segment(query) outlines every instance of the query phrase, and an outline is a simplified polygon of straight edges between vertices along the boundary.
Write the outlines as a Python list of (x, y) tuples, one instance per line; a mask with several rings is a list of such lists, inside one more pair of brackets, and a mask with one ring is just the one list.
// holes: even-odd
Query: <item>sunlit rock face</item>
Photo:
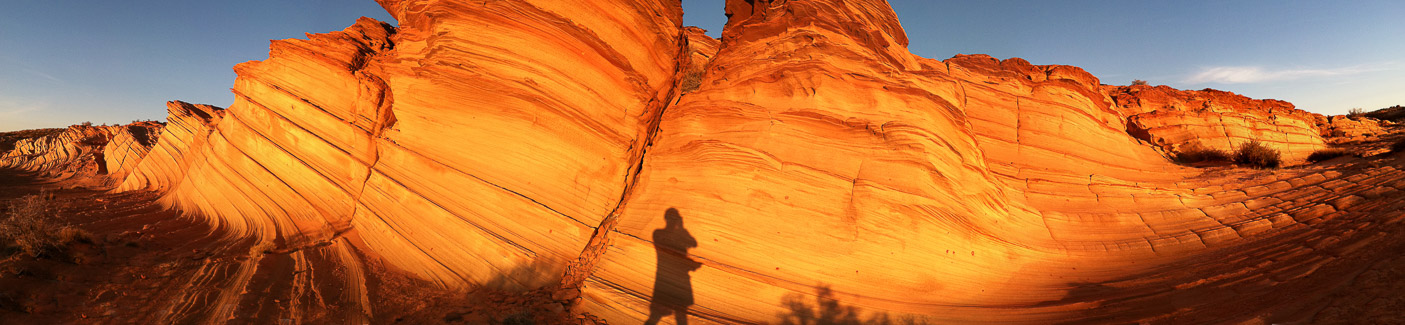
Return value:
[(103, 147), (103, 168), (113, 181), (123, 180), (135, 169), (154, 146), (165, 125), (154, 122), (136, 122), (125, 126), (116, 126), (109, 128), (110, 135), (108, 141)]
[[(615, 299), (588, 299), (586, 307), (622, 321), (658, 313), (650, 306), (667, 297), (647, 296), (653, 286), (690, 286), (696, 304), (690, 311), (699, 318), (714, 320), (765, 320), (787, 310), (779, 303), (789, 294), (813, 292), (816, 285), (829, 285), (836, 292), (886, 298), (864, 302), (863, 307), (903, 310), (938, 302), (970, 302), (990, 298), (971, 294), (974, 284), (1000, 281), (1024, 265), (1049, 253), (1028, 247), (1051, 241), (1037, 215), (1007, 200), (1007, 192), (991, 173), (963, 114), (958, 86), (940, 73), (925, 71), (920, 60), (905, 51), (906, 37), (884, 2), (789, 1), (782, 4), (757, 3), (748, 16), (733, 11), (718, 52), (708, 65), (698, 89), (666, 109), (638, 182), (627, 200), (612, 246), (586, 289), (587, 296)], [(697, 245), (687, 253), (704, 266), (693, 272), (663, 272), (672, 268), (659, 253), (658, 229), (667, 229), (666, 212), (675, 209)], [(857, 29), (852, 26), (880, 26), (885, 28)]]
[[(563, 267), (580, 255), (595, 228), (616, 209), (641, 160), (648, 133), (672, 95), (680, 42), (681, 9), (678, 3), (619, 1), (512, 1), (481, 4), (446, 1), (382, 1), (400, 23), (393, 52), (379, 68), (394, 98), (392, 109), (398, 122), (380, 140), (380, 162), (366, 182), (368, 191), (361, 199), (368, 215), (355, 218), (369, 246), (392, 259), (405, 258), (401, 251), (423, 251), (417, 259), (404, 261), (404, 267), (455, 285), (477, 283), (508, 274), (526, 287), (539, 286), (560, 276)], [(412, 220), (387, 216), (416, 215)]]
[(1359, 140), (1366, 137), (1384, 134), (1388, 132), (1382, 125), (1387, 122), (1365, 117), (1335, 116), (1326, 116), (1318, 119), (1317, 122), (1322, 131), (1323, 136), (1353, 139)]
[(167, 102), (168, 117), (165, 127), (155, 139), (155, 144), (135, 166), (133, 171), (117, 187), (117, 191), (150, 190), (167, 192), (182, 181), (192, 163), (201, 157), (191, 152), (203, 146), (213, 127), (223, 115), (224, 110), (215, 106), (194, 104), (177, 101)]
[[(300, 248), (313, 246), (347, 271), (329, 279), (348, 289), (346, 320), (370, 319), (360, 256), (446, 288), (526, 289), (582, 286), (582, 296), (567, 307), (621, 324), (689, 316), (694, 322), (778, 323), (831, 315), (829, 321), (964, 323), (1150, 322), (1213, 323), (1288, 319), (1303, 308), (1297, 297), (1319, 295), (1388, 250), (1362, 247), (1400, 247), (1384, 235), (1400, 228), (1405, 180), (1400, 157), (1268, 170), (1227, 167), (1193, 168), (1172, 164), (1167, 157), (1192, 144), (1227, 150), (1254, 139), (1281, 150), (1288, 161), (1299, 161), (1335, 136), (1387, 130), (1299, 111), (1286, 102), (1253, 99), (1215, 90), (1189, 91), (1144, 86), (1107, 86), (1080, 68), (970, 54), (939, 61), (912, 55), (897, 17), (883, 0), (728, 0), (729, 21), (719, 41), (682, 24), (679, 3), (616, 1), (381, 1), (399, 28), (365, 18), (343, 31), (272, 42), (269, 59), (236, 65), (235, 101), (228, 109), (170, 101), (166, 126), (144, 138), (131, 128), (72, 128), (57, 137), (26, 143), (5, 155), (5, 165), (43, 171), (99, 151), (119, 190), (156, 190), (165, 204), (213, 225), (220, 237), (257, 243), (227, 278), (236, 285), (254, 276), (266, 251), (291, 252), (281, 258), (304, 261)], [(233, 284), (215, 298), (229, 302), (245, 294)]]
[(1256, 140), (1282, 152), (1285, 161), (1300, 162), (1313, 152), (1326, 147), (1317, 122), (1319, 115), (1295, 109), (1291, 103), (1275, 100), (1257, 100), (1227, 92), (1210, 89), (1196, 91), (1178, 90), (1163, 86), (1130, 85), (1103, 87), (1115, 101), (1116, 108), (1128, 117), (1129, 133), (1158, 146), (1166, 152), (1174, 153), (1194, 144), (1202, 147), (1232, 151), (1248, 141)]
[(642, 155), (646, 133), (672, 95), (679, 43), (681, 9), (674, 5), (528, 3), (505, 2), (486, 5), (428, 1), (383, 3), (402, 22), (399, 29), (366, 18), (344, 31), (309, 36), (310, 40), (274, 40), (268, 60), (237, 65), (236, 102), (226, 110), (172, 103), (171, 131), (162, 137), (161, 153), (122, 185), (122, 189), (161, 189), (169, 204), (206, 216), (235, 235), (259, 237), (281, 247), (354, 235), (356, 242), (396, 267), (449, 287), (463, 287), (495, 280), (519, 287), (538, 287), (558, 280), (566, 265), (580, 255), (596, 226), (615, 209)]
[(120, 180), (125, 178), (143, 158), (154, 144), (156, 135), (160, 133), (163, 125), (155, 122), (135, 122), (124, 126), (106, 126), (74, 125), (55, 135), (17, 141), (11, 150), (0, 153), (0, 167), (5, 167), (36, 172), (55, 178), (67, 178), (82, 176), (100, 175), (103, 179)]

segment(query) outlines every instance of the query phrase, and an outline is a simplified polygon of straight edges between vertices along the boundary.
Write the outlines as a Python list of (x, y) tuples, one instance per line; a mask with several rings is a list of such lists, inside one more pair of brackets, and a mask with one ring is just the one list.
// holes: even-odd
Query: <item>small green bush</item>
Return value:
[(1257, 140), (1252, 140), (1240, 146), (1236, 151), (1233, 158), (1236, 163), (1262, 169), (1279, 167), (1281, 163), (1280, 153), (1276, 150), (1265, 145)]
[(1130, 84), (1133, 85), (1149, 85), (1148, 81), (1137, 79)]
[(1175, 155), (1175, 160), (1180, 163), (1194, 163), (1205, 162), (1230, 161), (1230, 154), (1224, 150), (1204, 147), (1198, 143), (1193, 143), (1188, 145)]
[(1320, 162), (1344, 156), (1353, 155), (1349, 151), (1342, 149), (1323, 149), (1314, 152), (1307, 157), (1307, 161), (1314, 163)]

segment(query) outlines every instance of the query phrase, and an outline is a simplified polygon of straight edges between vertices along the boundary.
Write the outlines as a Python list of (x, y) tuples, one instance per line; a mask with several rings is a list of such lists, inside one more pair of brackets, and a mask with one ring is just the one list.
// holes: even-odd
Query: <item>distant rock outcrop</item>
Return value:
[(0, 152), (0, 167), (39, 172), (54, 178), (66, 178), (101, 175), (102, 179), (120, 180), (126, 177), (154, 144), (154, 137), (161, 132), (163, 125), (155, 122), (136, 122), (123, 126), (108, 126), (74, 125), (57, 134), (17, 140), (9, 151)]
[(1342, 115), (1343, 116), (1328, 116), (1319, 118), (1317, 122), (1322, 128), (1322, 136), (1327, 137), (1359, 139), (1359, 138), (1385, 134), (1387, 131), (1383, 124), (1387, 122), (1365, 117), (1354, 117)]
[(1185, 167), (1167, 159), (1191, 145), (1228, 150), (1254, 139), (1280, 150), (1291, 164), (1326, 146), (1326, 137), (1393, 131), (1301, 111), (1284, 101), (1251, 99), (1219, 90), (1182, 91), (1162, 86), (1107, 86), (1081, 68), (970, 54), (939, 61), (915, 56), (893, 11), (884, 0), (730, 0), (725, 4), (729, 20), (719, 41), (683, 24), (678, 2), (513, 0), (472, 3), (432, 0), (379, 1), (399, 22), (398, 28), (364, 17), (345, 30), (272, 43), (268, 60), (239, 64), (229, 109), (170, 101), (166, 126), (73, 127), (57, 137), (23, 141), (3, 157), (4, 165), (38, 171), (60, 170), (90, 157), (119, 183), (117, 191), (152, 190), (163, 193), (162, 203), (211, 224), (223, 239), (256, 242), (246, 258), (230, 262), (229, 284), (200, 315), (229, 315), (265, 256), (304, 261), (311, 246), (348, 271), (296, 281), (330, 281), (348, 289), (340, 319), (369, 320), (362, 256), (443, 288), (563, 289), (562, 307), (622, 324), (680, 315), (716, 322), (766, 323), (836, 310), (857, 322), (1014, 323), (1171, 321), (1193, 323), (1291, 319), (1302, 307), (1296, 298), (1323, 292), (1382, 252), (1369, 249), (1405, 217), (1403, 162), (1395, 158), (1269, 170)]
[(1109, 86), (1104, 88), (1116, 102), (1116, 108), (1128, 117), (1129, 133), (1158, 146), (1169, 153), (1175, 153), (1189, 145), (1232, 151), (1244, 143), (1256, 140), (1282, 152), (1285, 160), (1299, 162), (1315, 151), (1326, 148), (1316, 119), (1322, 116), (1295, 109), (1291, 103), (1275, 100), (1255, 100), (1232, 93), (1210, 89), (1195, 91), (1178, 90), (1163, 86)]

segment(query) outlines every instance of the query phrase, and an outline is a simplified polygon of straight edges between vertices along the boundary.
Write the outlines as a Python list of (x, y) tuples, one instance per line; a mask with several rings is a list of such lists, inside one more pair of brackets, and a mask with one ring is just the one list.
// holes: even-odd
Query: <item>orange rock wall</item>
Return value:
[(1371, 118), (1363, 117), (1354, 117), (1344, 116), (1329, 116), (1321, 117), (1316, 121), (1320, 128), (1324, 137), (1357, 138), (1367, 137), (1384, 134), (1388, 132), (1383, 125), (1382, 121)]
[(148, 137), (160, 132), (162, 125), (154, 122), (137, 122), (122, 126), (100, 126), (74, 125), (55, 135), (16, 141), (14, 149), (0, 154), (0, 166), (41, 173), (51, 177), (65, 178), (81, 174), (99, 174), (105, 179), (121, 180), (137, 165), (154, 144)]
[(114, 183), (125, 179), (140, 163), (147, 155), (156, 142), (156, 138), (165, 126), (154, 122), (137, 122), (130, 125), (110, 127), (111, 135), (109, 140), (103, 147), (103, 153), (105, 168)]
[[(642, 156), (647, 135), (673, 88), (681, 29), (681, 10), (677, 3), (519, 1), (464, 4), (448, 1), (383, 1), (383, 5), (400, 21), (394, 54), (381, 69), (394, 99), (395, 126), (380, 141), (380, 162), (370, 176), (361, 203), (368, 214), (355, 219), (370, 248), (383, 252), (399, 266), (450, 284), (482, 283), (501, 276), (530, 288), (559, 278), (563, 267), (580, 255), (596, 226), (613, 213)], [(424, 251), (423, 257), (404, 257), (403, 251)], [(431, 230), (444, 235), (419, 235)]]
[(1317, 124), (1318, 115), (1295, 109), (1291, 103), (1275, 100), (1255, 100), (1228, 92), (1209, 89), (1199, 91), (1177, 90), (1164, 86), (1108, 86), (1103, 89), (1114, 99), (1117, 109), (1128, 117), (1129, 132), (1135, 136), (1158, 146), (1167, 152), (1175, 153), (1194, 142), (1206, 147), (1231, 151), (1254, 139), (1280, 151), (1284, 160), (1290, 162), (1300, 162), (1313, 152), (1327, 147)]
[[(642, 151), (644, 134), (672, 91), (676, 49), (662, 55), (654, 50), (677, 48), (681, 28), (677, 4), (636, 7), (630, 3), (567, 4), (553, 1), (496, 3), (485, 6), (447, 2), (384, 2), (402, 24), (398, 30), (366, 18), (344, 31), (274, 42), (268, 60), (237, 65), (236, 103), (219, 113), (172, 104), (172, 130), (163, 136), (160, 158), (147, 163), (122, 187), (165, 189), (169, 203), (213, 218), (218, 225), (283, 246), (329, 240), (352, 229), (365, 248), (399, 268), (452, 288), (494, 281), (534, 288), (559, 277), (564, 266), (580, 254), (594, 227), (614, 209)], [(588, 15), (580, 23), (559, 19), (562, 15)], [(537, 27), (523, 24), (551, 22)]]
[(20, 140), (15, 143), (15, 148), (5, 153), (1, 158), (7, 167), (33, 171), (41, 171), (60, 170), (60, 165), (72, 163), (81, 153), (91, 150), (90, 146), (82, 144), (83, 142), (104, 141), (106, 135), (95, 127), (72, 126), (56, 136)]
[[(697, 304), (688, 311), (703, 320), (763, 322), (787, 311), (779, 302), (796, 293), (811, 294), (816, 286), (828, 286), (863, 308), (911, 312), (926, 304), (975, 304), (995, 297), (978, 294), (977, 283), (999, 282), (1027, 263), (1049, 256), (1040, 244), (1051, 241), (1035, 213), (1006, 199), (1008, 193), (990, 169), (960, 107), (962, 98), (956, 83), (941, 75), (919, 71), (919, 59), (907, 53), (901, 27), (858, 32), (849, 26), (870, 26), (892, 20), (883, 2), (789, 1), (782, 4), (762, 4), (747, 18), (734, 12), (719, 50), (705, 72), (700, 87), (666, 110), (637, 186), (627, 202), (611, 247), (586, 287), (586, 309), (613, 321), (626, 323), (648, 318), (658, 287), (689, 283)], [(655, 230), (666, 228), (669, 209), (676, 210), (698, 247), (686, 252), (703, 266), (690, 274), (664, 272), (671, 266), (658, 264)]]
[(119, 191), (142, 190), (169, 191), (182, 181), (192, 162), (200, 158), (191, 151), (203, 146), (213, 125), (223, 116), (224, 110), (215, 106), (193, 104), (177, 101), (167, 102), (168, 117), (167, 123), (155, 140), (155, 144), (115, 190)]

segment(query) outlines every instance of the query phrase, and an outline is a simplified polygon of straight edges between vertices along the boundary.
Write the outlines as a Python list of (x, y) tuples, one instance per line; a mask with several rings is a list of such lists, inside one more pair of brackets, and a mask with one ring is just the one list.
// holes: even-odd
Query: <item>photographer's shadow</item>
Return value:
[(665, 213), (665, 226), (654, 231), (652, 235), (657, 257), (657, 267), (649, 318), (644, 324), (656, 324), (665, 316), (673, 313), (676, 324), (687, 324), (687, 308), (694, 304), (694, 300), (690, 272), (699, 269), (703, 264), (688, 257), (687, 250), (697, 247), (697, 241), (683, 226), (682, 217), (676, 209), (670, 207)]

